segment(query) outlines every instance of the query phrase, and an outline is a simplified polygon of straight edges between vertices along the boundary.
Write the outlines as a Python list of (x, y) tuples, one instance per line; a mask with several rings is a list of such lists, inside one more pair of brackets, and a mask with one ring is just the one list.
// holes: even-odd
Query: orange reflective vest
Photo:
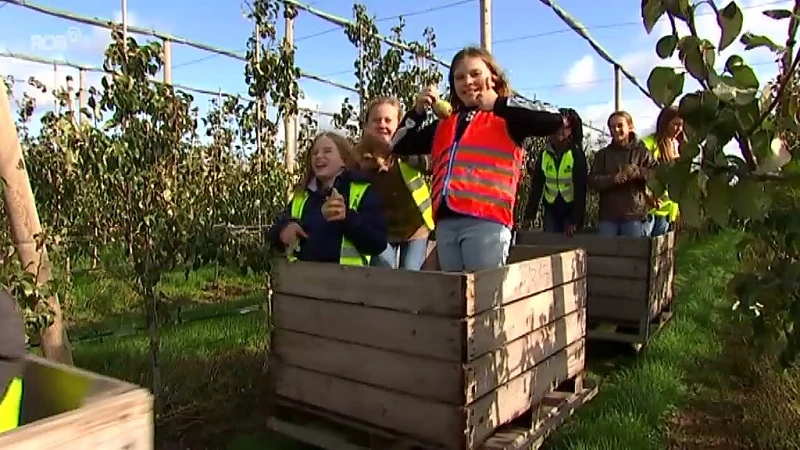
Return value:
[(521, 168), (524, 162), (524, 152), (508, 134), (505, 120), (491, 113), (479, 111), (473, 117), (460, 139), (456, 142), (455, 137), (459, 114), (455, 114), (438, 122), (431, 153), (433, 169), (432, 184), (433, 210), (437, 211), (443, 200), (454, 212), (500, 223), (512, 228), (517, 186), (522, 174)]

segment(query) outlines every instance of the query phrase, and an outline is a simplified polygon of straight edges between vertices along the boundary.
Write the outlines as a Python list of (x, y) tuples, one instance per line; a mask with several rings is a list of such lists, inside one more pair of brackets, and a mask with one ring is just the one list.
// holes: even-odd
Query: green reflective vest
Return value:
[(421, 213), (425, 224), (429, 230), (434, 230), (434, 226), (431, 195), (429, 189), (420, 171), (412, 167), (404, 161), (398, 161), (401, 174), (404, 181), (414, 201)]
[[(354, 245), (348, 240), (343, 237), (342, 241), (340, 255), (340, 264), (344, 265), (359, 266), (364, 266), (368, 265), (372, 257), (360, 254)], [(357, 210), (363, 196), (369, 186), (369, 183), (351, 183), (348, 196), (350, 209)], [(304, 207), (309, 195), (305, 189), (303, 192), (294, 194), (291, 206), (291, 218), (297, 221), (301, 220)], [(296, 260), (295, 255), (291, 254), (288, 257), (290, 261)]]
[(18, 377), (12, 379), (0, 404), (0, 433), (12, 430), (18, 426), (19, 422), (22, 397), (22, 379)]
[(555, 157), (547, 148), (542, 154), (541, 164), (543, 173), (545, 177), (544, 191), (543, 193), (545, 201), (550, 204), (554, 203), (559, 194), (565, 202), (569, 203), (573, 202), (574, 198), (573, 168), (574, 160), (572, 150), (565, 151), (561, 158), (560, 165), (556, 167)]
[[(650, 214), (663, 217), (668, 217), (670, 222), (675, 222), (679, 214), (679, 207), (677, 202), (670, 200), (668, 192), (665, 190), (661, 198), (661, 206), (650, 211)], [(660, 156), (660, 150), (654, 133), (643, 138), (642, 142), (647, 149), (651, 152), (657, 161)]]

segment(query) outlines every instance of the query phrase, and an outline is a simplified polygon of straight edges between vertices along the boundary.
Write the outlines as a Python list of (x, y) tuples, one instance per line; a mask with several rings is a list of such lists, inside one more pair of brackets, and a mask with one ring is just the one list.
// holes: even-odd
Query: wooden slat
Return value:
[[(457, 319), (410, 314), (387, 309), (371, 308), (356, 304), (335, 302), (276, 293), (273, 298), (274, 327), (385, 349), (404, 352), (411, 355), (427, 356), (444, 360), (460, 362), (462, 355), (462, 342), (464, 338), (463, 322)], [(383, 291), (372, 291), (370, 295), (379, 297)], [(348, 283), (345, 278), (342, 283)], [(399, 273), (404, 271), (394, 270)]]
[(487, 353), (501, 348), (508, 342), (524, 336), (537, 329), (572, 312), (584, 307), (586, 302), (586, 279), (582, 278), (504, 306), (497, 309), (485, 312), (475, 317), (467, 319), (466, 325), (467, 335), (467, 361), (471, 361)]
[(539, 403), (542, 399), (560, 383), (583, 372), (585, 365), (585, 340), (581, 339), (488, 394), (467, 407), (468, 427), (467, 425), (468, 448), (475, 448), (486, 440), (501, 425), (508, 423)]
[(649, 257), (651, 253), (650, 238), (603, 237), (595, 234), (593, 230), (587, 230), (570, 238), (560, 233), (546, 233), (534, 230), (518, 231), (516, 237), (516, 245), (552, 245), (576, 247), (585, 249), (589, 256), (640, 257), (645, 258)]
[(607, 277), (589, 276), (587, 282), (588, 286), (589, 300), (591, 304), (591, 298), (597, 296), (636, 300), (643, 302), (647, 301), (649, 290), (649, 284), (647, 279), (635, 280)]
[(587, 302), (587, 316), (590, 321), (604, 321), (626, 323), (638, 323), (644, 316), (648, 314), (648, 305), (645, 299), (634, 300), (599, 296), (591, 296)]
[(300, 333), (278, 328), (274, 332), (272, 354), (282, 363), (396, 391), (431, 400), (457, 405), (464, 405), (464, 381), (462, 365), (457, 362), (450, 362), (416, 356)]
[(586, 325), (586, 310), (581, 308), (542, 327), (526, 335), (511, 341), (501, 348), (486, 354), (466, 365), (466, 403), (471, 403), (524, 372), (530, 369), (555, 353), (565, 348), (571, 344), (585, 337)]
[[(586, 253), (580, 249), (566, 250), (541, 256), (541, 249), (521, 246), (516, 246), (511, 248), (509, 260), (514, 262), (500, 269), (487, 270), (468, 275), (467, 281), (468, 291), (471, 284), (474, 295), (468, 295), (467, 316), (473, 316), (482, 312), (552, 288), (585, 276), (586, 272)], [(468, 300), (474, 298), (474, 303)]]
[(154, 448), (153, 419), (152, 410), (153, 404), (152, 397), (143, 389), (136, 389), (117, 396), (92, 403), (78, 409), (28, 424), (9, 432), (0, 434), (0, 448), (19, 450), (32, 450), (64, 448), (95, 450), (117, 449), (150, 450)]
[(418, 438), (422, 440), (440, 444), (453, 448), (460, 447), (464, 439), (465, 416), (462, 408), (434, 402), (390, 391), (321, 373), (285, 365), (276, 365), (275, 378), (277, 395), (301, 403), (310, 405), (357, 420)]
[(465, 275), (436, 272), (395, 270), (387, 268), (357, 267), (332, 264), (301, 262), (290, 262), (279, 258), (276, 262), (274, 289), (275, 293), (358, 304), (415, 313), (453, 317), (464, 317), (466, 306)]
[(646, 280), (650, 269), (649, 263), (649, 259), (641, 258), (602, 256), (590, 256), (588, 259), (588, 274), (591, 276), (597, 276), (613, 278)]

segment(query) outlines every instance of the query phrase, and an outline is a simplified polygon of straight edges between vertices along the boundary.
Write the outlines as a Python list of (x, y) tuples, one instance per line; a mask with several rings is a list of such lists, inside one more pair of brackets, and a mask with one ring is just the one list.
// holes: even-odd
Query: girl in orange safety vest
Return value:
[(557, 109), (512, 95), (508, 80), (491, 54), (482, 49), (470, 47), (458, 52), (453, 58), (448, 78), (452, 115), (423, 127), (427, 108), (433, 107), (439, 97), (436, 88), (430, 87), (420, 92), (414, 109), (408, 113), (393, 140), (393, 152), (399, 155), (432, 154), (432, 199), (438, 257), (442, 270), (456, 272), (464, 271), (471, 272), (500, 267), (505, 264), (511, 243), (517, 189), (524, 163), (523, 140), (533, 136), (545, 137), (555, 132), (562, 126), (562, 118)]

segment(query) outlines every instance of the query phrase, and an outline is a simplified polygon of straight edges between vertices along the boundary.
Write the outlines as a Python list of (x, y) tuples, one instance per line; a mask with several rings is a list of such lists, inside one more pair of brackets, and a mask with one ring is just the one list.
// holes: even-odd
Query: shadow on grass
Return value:
[[(157, 449), (210, 449), (253, 450), (302, 449), (287, 442), (265, 436), (265, 423), (268, 412), (267, 404), (271, 394), (265, 374), (268, 341), (263, 314), (251, 314), (243, 316), (228, 317), (162, 329), (162, 362), (163, 412), (156, 420)], [(149, 386), (150, 370), (147, 337), (110, 338), (90, 343), (76, 343), (74, 350), (76, 366), (144, 386)]]

